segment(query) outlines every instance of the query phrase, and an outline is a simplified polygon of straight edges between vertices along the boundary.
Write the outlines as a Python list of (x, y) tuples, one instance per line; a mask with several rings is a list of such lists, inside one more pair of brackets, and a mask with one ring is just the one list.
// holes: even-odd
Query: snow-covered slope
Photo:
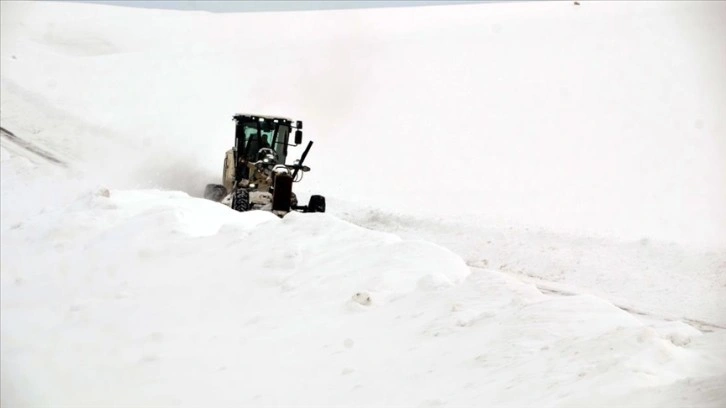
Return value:
[[(229, 405), (450, 406), (722, 406), (726, 401), (726, 314), (726, 213), (726, 104), (724, 3), (521, 3), (403, 9), (219, 15), (73, 4), (1, 2), (0, 117), (5, 132), (1, 140), (1, 201), (2, 404), (10, 406), (225, 406)], [(193, 196), (220, 176), (222, 154), (232, 142), (231, 114), (242, 110), (303, 118), (306, 137), (316, 141), (301, 193), (326, 193), (331, 214), (291, 215), (282, 220), (265, 213), (239, 213)]]
[[(87, 123), (124, 136), (123, 143), (142, 148), (151, 157), (161, 154), (189, 161), (188, 166), (210, 178), (218, 176), (220, 155), (230, 143), (231, 112), (247, 111), (283, 114), (307, 120), (307, 134), (319, 142), (310, 158), (318, 170), (309, 180), (311, 187), (327, 188), (331, 194), (395, 210), (416, 207), (419, 212), (440, 214), (439, 208), (496, 221), (631, 238), (667, 239), (684, 243), (726, 244), (726, 160), (726, 120), (724, 4), (719, 2), (598, 2), (577, 6), (558, 2), (322, 12), (226, 14), (142, 10), (44, 2), (3, 6), (3, 78)], [(55, 143), (85, 159), (93, 152), (108, 161), (116, 152), (69, 146), (67, 137)], [(408, 174), (393, 195), (387, 179), (392, 171)], [(178, 183), (149, 176), (132, 180), (178, 187)], [(183, 168), (175, 162), (151, 167)], [(200, 191), (199, 181), (184, 190)]]

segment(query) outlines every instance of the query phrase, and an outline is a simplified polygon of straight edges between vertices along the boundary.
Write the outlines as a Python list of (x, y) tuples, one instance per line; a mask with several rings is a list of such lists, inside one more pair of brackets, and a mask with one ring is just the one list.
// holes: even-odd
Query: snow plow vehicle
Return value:
[[(311, 169), (303, 164), (313, 142), (309, 141), (301, 157), (292, 164), (286, 164), (289, 146), (298, 146), (302, 144), (302, 122), (286, 118), (249, 114), (237, 114), (233, 116), (235, 123), (235, 146), (226, 152), (223, 169), (222, 184), (209, 184), (205, 187), (204, 198), (220, 202), (239, 212), (254, 210), (270, 211), (281, 217), (292, 211), (305, 212), (326, 212), (325, 196), (312, 195), (307, 205), (300, 206), (292, 187), (293, 183), (301, 181), (303, 175)], [(290, 139), (292, 129), (295, 129), (293, 144)]]

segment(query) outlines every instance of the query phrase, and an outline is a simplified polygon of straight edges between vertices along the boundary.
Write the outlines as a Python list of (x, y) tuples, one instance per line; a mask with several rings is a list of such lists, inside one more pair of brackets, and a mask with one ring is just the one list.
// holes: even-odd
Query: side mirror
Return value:
[[(295, 135), (294, 140), (296, 145), (298, 145), (302, 143), (303, 137), (302, 131), (298, 129), (298, 130), (295, 131)], [(298, 123), (300, 123), (299, 121)]]
[(301, 121), (296, 121), (296, 125), (295, 127), (300, 130), (304, 129), (303, 128), (303, 122)]

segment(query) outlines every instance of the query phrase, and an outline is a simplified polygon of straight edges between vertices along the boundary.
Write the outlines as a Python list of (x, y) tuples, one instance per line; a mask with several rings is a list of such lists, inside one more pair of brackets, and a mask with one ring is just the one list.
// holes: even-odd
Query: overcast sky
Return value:
[(104, 4), (133, 7), (168, 9), (187, 10), (201, 10), (213, 12), (235, 12), (268, 11), (313, 10), (386, 7), (402, 7), (453, 4), (460, 4), (490, 2), (493, 0), (455, 0), (445, 1), (423, 0), (408, 1), (400, 0), (348, 0), (338, 1), (324, 0), (250, 1), (215, 1), (205, 0), (189, 1), (167, 0), (163, 1), (139, 0), (114, 1), (110, 0), (65, 0), (68, 1)]

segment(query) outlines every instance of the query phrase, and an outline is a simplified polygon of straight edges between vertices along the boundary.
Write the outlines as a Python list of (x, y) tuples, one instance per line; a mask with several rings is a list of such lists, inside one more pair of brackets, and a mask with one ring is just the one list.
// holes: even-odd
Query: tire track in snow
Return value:
[[(610, 302), (616, 307), (631, 314), (664, 321), (679, 321), (687, 324), (702, 332), (713, 332), (717, 330), (726, 330), (726, 327), (718, 324), (696, 319), (685, 317), (677, 317), (669, 316), (648, 312), (629, 305), (613, 302), (604, 297), (604, 299)], [(549, 281), (541, 280), (530, 277), (521, 281), (532, 284), (543, 294), (557, 296), (573, 296), (587, 294), (584, 292), (580, 292)], [(485, 270), (482, 268), (469, 265), (469, 268)]]
[(63, 161), (54, 156), (53, 154), (41, 148), (30, 142), (20, 138), (13, 133), (2, 127), (0, 127), (0, 135), (8, 140), (30, 152), (35, 154), (53, 163), (63, 167), (67, 167), (67, 164)]
[[(679, 321), (687, 324), (697, 329), (702, 332), (712, 332), (716, 330), (726, 330), (726, 327), (715, 323), (707, 322), (702, 320), (685, 317), (674, 317), (657, 314), (645, 311), (632, 306), (619, 303), (611, 302), (615, 307), (632, 314), (664, 321)], [(547, 281), (531, 281), (542, 293), (547, 294), (561, 296), (572, 296), (584, 294), (576, 291), (560, 288)]]

